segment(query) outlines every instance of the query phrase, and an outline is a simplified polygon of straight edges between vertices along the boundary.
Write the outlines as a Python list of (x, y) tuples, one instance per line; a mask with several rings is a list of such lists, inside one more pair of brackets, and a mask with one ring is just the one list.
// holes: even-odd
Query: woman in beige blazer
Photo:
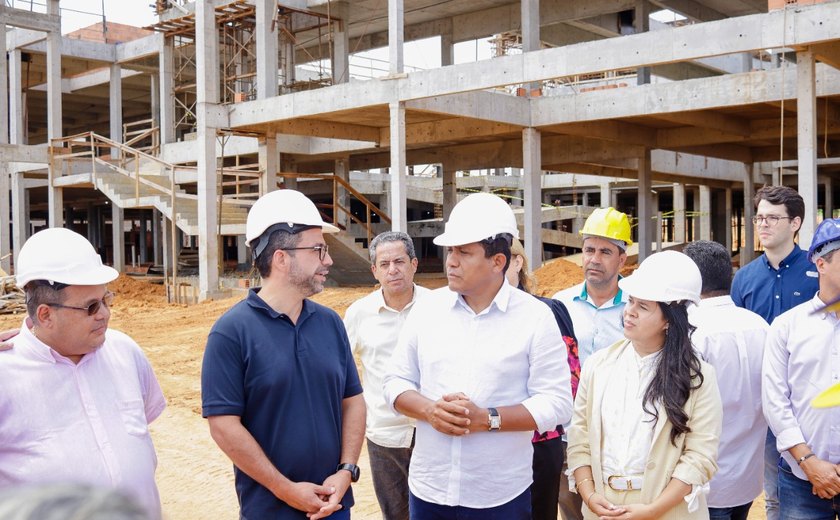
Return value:
[(692, 349), (686, 307), (700, 300), (701, 275), (693, 261), (681, 253), (668, 251), (652, 255), (642, 263), (636, 273), (619, 281), (620, 288), (630, 295), (624, 313), (625, 339), (591, 356), (583, 368), (568, 440), (568, 466), (573, 477), (569, 482), (582, 497), (584, 518), (623, 519), (709, 519), (705, 498), (709, 481), (717, 469), (716, 460), (722, 413), (720, 399), (713, 368), (699, 359)]

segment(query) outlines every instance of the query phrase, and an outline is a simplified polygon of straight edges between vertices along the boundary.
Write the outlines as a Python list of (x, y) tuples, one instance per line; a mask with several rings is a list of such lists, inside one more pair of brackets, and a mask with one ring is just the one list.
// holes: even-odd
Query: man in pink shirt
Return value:
[(16, 265), (16, 282), (25, 290), (28, 316), (14, 340), (14, 348), (0, 353), (0, 488), (29, 484), (78, 483), (119, 490), (143, 506), (153, 520), (161, 517), (160, 500), (154, 478), (157, 461), (148, 426), (165, 409), (165, 400), (149, 363), (136, 343), (123, 333), (108, 329), (113, 294), (105, 286), (119, 275), (113, 268), (104, 265), (90, 243), (83, 236), (62, 227), (36, 232), (21, 249)]

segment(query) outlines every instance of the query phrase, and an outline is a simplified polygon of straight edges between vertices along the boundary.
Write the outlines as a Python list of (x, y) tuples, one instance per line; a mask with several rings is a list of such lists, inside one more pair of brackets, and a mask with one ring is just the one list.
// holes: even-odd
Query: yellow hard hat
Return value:
[(611, 207), (606, 208), (598, 208), (588, 217), (583, 227), (580, 231), (580, 235), (588, 235), (623, 241), (629, 248), (633, 243), (631, 237), (631, 227), (627, 215)]
[(832, 386), (822, 392), (813, 399), (810, 405), (815, 408), (826, 408), (840, 406), (840, 383)]

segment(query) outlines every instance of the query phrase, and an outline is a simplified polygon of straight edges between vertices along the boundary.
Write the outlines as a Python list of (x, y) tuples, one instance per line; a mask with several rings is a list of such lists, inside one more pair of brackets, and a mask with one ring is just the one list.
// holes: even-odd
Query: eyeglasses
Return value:
[(93, 316), (98, 313), (102, 305), (109, 309), (113, 303), (115, 296), (113, 292), (107, 291), (101, 300), (98, 300), (85, 307), (72, 306), (56, 303), (47, 303), (48, 306), (86, 311), (88, 316)]
[(305, 247), (283, 248), (282, 250), (286, 251), (295, 250), (312, 250), (318, 252), (320, 262), (323, 262), (327, 255), (329, 249), (328, 245), (324, 244), (325, 245), (321, 245)]
[(769, 215), (767, 216), (755, 216), (751, 218), (753, 224), (757, 225), (760, 223), (766, 223), (770, 226), (776, 226), (780, 220), (785, 219), (792, 219), (796, 217), (779, 216), (775, 215)]

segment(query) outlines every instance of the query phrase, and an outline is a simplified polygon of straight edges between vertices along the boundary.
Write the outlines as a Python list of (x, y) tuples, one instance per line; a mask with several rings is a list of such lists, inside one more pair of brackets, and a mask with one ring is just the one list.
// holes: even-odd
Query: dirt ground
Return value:
[[(200, 385), (200, 368), (206, 336), (215, 320), (242, 297), (237, 297), (189, 306), (167, 304), (162, 287), (122, 276), (109, 287), (117, 294), (110, 326), (128, 334), (140, 344), (151, 361), (168, 402), (167, 408), (151, 428), (159, 460), (157, 474), (165, 519), (172, 520), (233, 519), (238, 517), (238, 507), (233, 485), (232, 465), (211, 439), (206, 422), (201, 416)], [(561, 260), (547, 264), (537, 272), (539, 294), (551, 295), (558, 290), (582, 281), (581, 268)], [(354, 487), (356, 505), (353, 509), (353, 517), (358, 520), (377, 519), (381, 517), (373, 492), (366, 452), (362, 452), (362, 478)], [(371, 287), (356, 288), (329, 288), (312, 299), (342, 314), (351, 303), (371, 291)], [(22, 316), (0, 315), (0, 330), (21, 326)], [(445, 284), (445, 278), (424, 276), (416, 280), (424, 286), (437, 287)], [(750, 520), (764, 519), (763, 501), (754, 505)]]

